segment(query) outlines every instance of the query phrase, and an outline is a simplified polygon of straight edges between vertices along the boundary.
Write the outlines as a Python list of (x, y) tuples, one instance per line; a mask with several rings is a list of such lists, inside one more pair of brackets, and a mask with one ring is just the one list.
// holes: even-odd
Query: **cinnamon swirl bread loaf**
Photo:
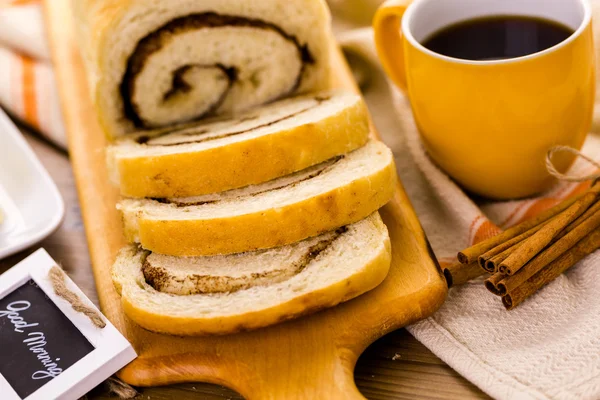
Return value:
[(116, 137), (136, 130), (163, 127), (216, 114), (235, 113), (299, 92), (315, 91), (329, 87), (330, 16), (324, 0), (254, 0), (73, 0), (80, 44), (85, 61), (92, 95), (103, 127), (109, 136)]
[(361, 220), (385, 205), (392, 197), (396, 187), (397, 174), (391, 151), (381, 142), (372, 141), (358, 150), (290, 175), (262, 184), (210, 195), (184, 198), (150, 199), (124, 199), (117, 205), (123, 215), (125, 236), (132, 242), (141, 243), (143, 248), (162, 254), (181, 256), (228, 254), (269, 248), (288, 244), (321, 234)]
[(112, 180), (120, 187), (122, 195), (132, 197), (187, 197), (219, 192), (265, 182), (301, 170), (356, 149), (368, 142), (369, 132), (368, 112), (360, 96), (341, 92), (322, 92), (317, 94), (284, 100), (243, 113), (232, 119), (213, 121), (204, 121), (199, 123), (132, 135), (121, 139), (108, 148), (108, 164), (112, 174)]
[(391, 259), (390, 243), (387, 230), (377, 212), (365, 219), (332, 232), (288, 246), (267, 250), (230, 255), (187, 258), (158, 255), (131, 245), (120, 251), (112, 271), (113, 281), (122, 298), (123, 309), (131, 319), (146, 329), (159, 332), (180, 335), (223, 334), (259, 328), (331, 307), (371, 290), (383, 281), (389, 270)]

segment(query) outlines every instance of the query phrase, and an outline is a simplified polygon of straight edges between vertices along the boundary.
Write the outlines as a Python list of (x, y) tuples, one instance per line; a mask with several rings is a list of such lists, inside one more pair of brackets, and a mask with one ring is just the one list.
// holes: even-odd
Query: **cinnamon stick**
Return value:
[(597, 228), (573, 247), (530, 278), (525, 282), (512, 291), (503, 296), (502, 300), (505, 307), (509, 310), (513, 309), (541, 288), (555, 279), (585, 257), (600, 248), (600, 228)]
[(512, 275), (519, 271), (522, 267), (534, 257), (549, 244), (568, 226), (582, 215), (596, 200), (598, 195), (596, 191), (590, 191), (564, 211), (554, 218), (528, 239), (526, 239), (520, 247), (499, 265), (499, 271), (508, 275)]
[(501, 294), (512, 292), (534, 275), (544, 268), (550, 263), (575, 246), (579, 242), (596, 229), (600, 227), (600, 207), (594, 207), (598, 208), (593, 215), (583, 221), (559, 240), (550, 246), (522, 268), (518, 273), (512, 276), (507, 276), (505, 279), (498, 283), (496, 287)]
[(448, 288), (461, 285), (471, 280), (481, 276), (486, 273), (479, 266), (477, 263), (465, 264), (457, 263), (443, 269), (443, 273), (445, 277), (447, 282)]
[(490, 277), (484, 282), (485, 286), (489, 291), (495, 295), (501, 296), (502, 295), (498, 287), (498, 283), (504, 279), (505, 275), (498, 273), (496, 273)]
[(493, 271), (493, 273), (499, 273), (499, 265), (522, 245), (522, 242), (518, 243), (499, 254), (487, 260), (485, 265), (487, 270)]
[[(481, 242), (473, 246), (458, 253), (458, 261), (464, 264), (469, 264), (477, 260), (479, 256), (499, 245), (535, 227), (559, 214), (568, 208), (583, 196), (583, 194), (566, 200), (530, 219), (510, 228), (496, 236)], [(599, 184), (596, 190), (600, 189)]]
[[(554, 239), (552, 243), (560, 239), (565, 235), (574, 229), (584, 221), (592, 216), (596, 212), (600, 209), (600, 201), (596, 201), (596, 203), (574, 222), (566, 228)], [(498, 268), (500, 264), (523, 243), (518, 244), (487, 260), (486, 263), (485, 269), (489, 271), (498, 272)]]
[(532, 236), (540, 230), (548, 222), (546, 221), (519, 235), (503, 243), (502, 243), (478, 257), (478, 261), (481, 267), (488, 272), (492, 273), (497, 271), (497, 265), (488, 263), (492, 258), (500, 254), (506, 254), (506, 257), (502, 258), (500, 262), (507, 258), (510, 253), (505, 252), (510, 249), (515, 250), (515, 246), (519, 244), (524, 240)]
[(557, 238), (560, 238), (568, 233), (574, 229), (588, 219), (598, 211), (600, 210), (600, 201), (597, 199), (596, 201), (586, 212), (573, 222), (558, 235)]

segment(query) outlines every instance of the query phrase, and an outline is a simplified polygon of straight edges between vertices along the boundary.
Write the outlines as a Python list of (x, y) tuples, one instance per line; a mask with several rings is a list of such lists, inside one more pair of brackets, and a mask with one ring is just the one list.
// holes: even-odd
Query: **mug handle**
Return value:
[(380, 6), (375, 15), (373, 25), (375, 36), (375, 42), (378, 54), (384, 69), (393, 82), (402, 90), (407, 93), (407, 83), (403, 44), (401, 29), (401, 20), (407, 8), (413, 0), (389, 0)]

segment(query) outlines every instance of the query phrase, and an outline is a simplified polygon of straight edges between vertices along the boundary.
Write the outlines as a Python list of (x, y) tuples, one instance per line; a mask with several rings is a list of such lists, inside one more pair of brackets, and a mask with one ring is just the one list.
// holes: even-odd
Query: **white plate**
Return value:
[(64, 203), (54, 183), (25, 140), (20, 132), (7, 115), (0, 108), (0, 210), (2, 217), (0, 224), (0, 259), (17, 252), (40, 241), (52, 233), (60, 224), (64, 215)]

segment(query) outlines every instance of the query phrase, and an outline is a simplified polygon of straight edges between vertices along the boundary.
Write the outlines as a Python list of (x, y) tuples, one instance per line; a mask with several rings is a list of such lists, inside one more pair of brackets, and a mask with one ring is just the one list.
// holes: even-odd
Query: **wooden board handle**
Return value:
[(338, 362), (334, 364), (310, 363), (303, 361), (294, 368), (288, 368), (285, 374), (274, 369), (262, 375), (266, 380), (258, 387), (239, 388), (240, 393), (249, 400), (275, 399), (296, 399), (300, 400), (317, 399), (336, 399), (363, 400), (364, 396), (359, 391), (355, 383), (353, 369), (343, 365)]
[(307, 347), (295, 334), (292, 339), (284, 338), (281, 347), (265, 350), (253, 346), (253, 339), (248, 340), (248, 349), (237, 358), (195, 353), (174, 356), (156, 357), (151, 359), (139, 358), (119, 372), (119, 378), (136, 386), (163, 385), (184, 382), (207, 382), (226, 386), (236, 391), (249, 400), (276, 400), (345, 399), (356, 400), (364, 398), (356, 386), (353, 371), (360, 351), (336, 346), (333, 342), (316, 337), (306, 338), (312, 341), (312, 345)]

